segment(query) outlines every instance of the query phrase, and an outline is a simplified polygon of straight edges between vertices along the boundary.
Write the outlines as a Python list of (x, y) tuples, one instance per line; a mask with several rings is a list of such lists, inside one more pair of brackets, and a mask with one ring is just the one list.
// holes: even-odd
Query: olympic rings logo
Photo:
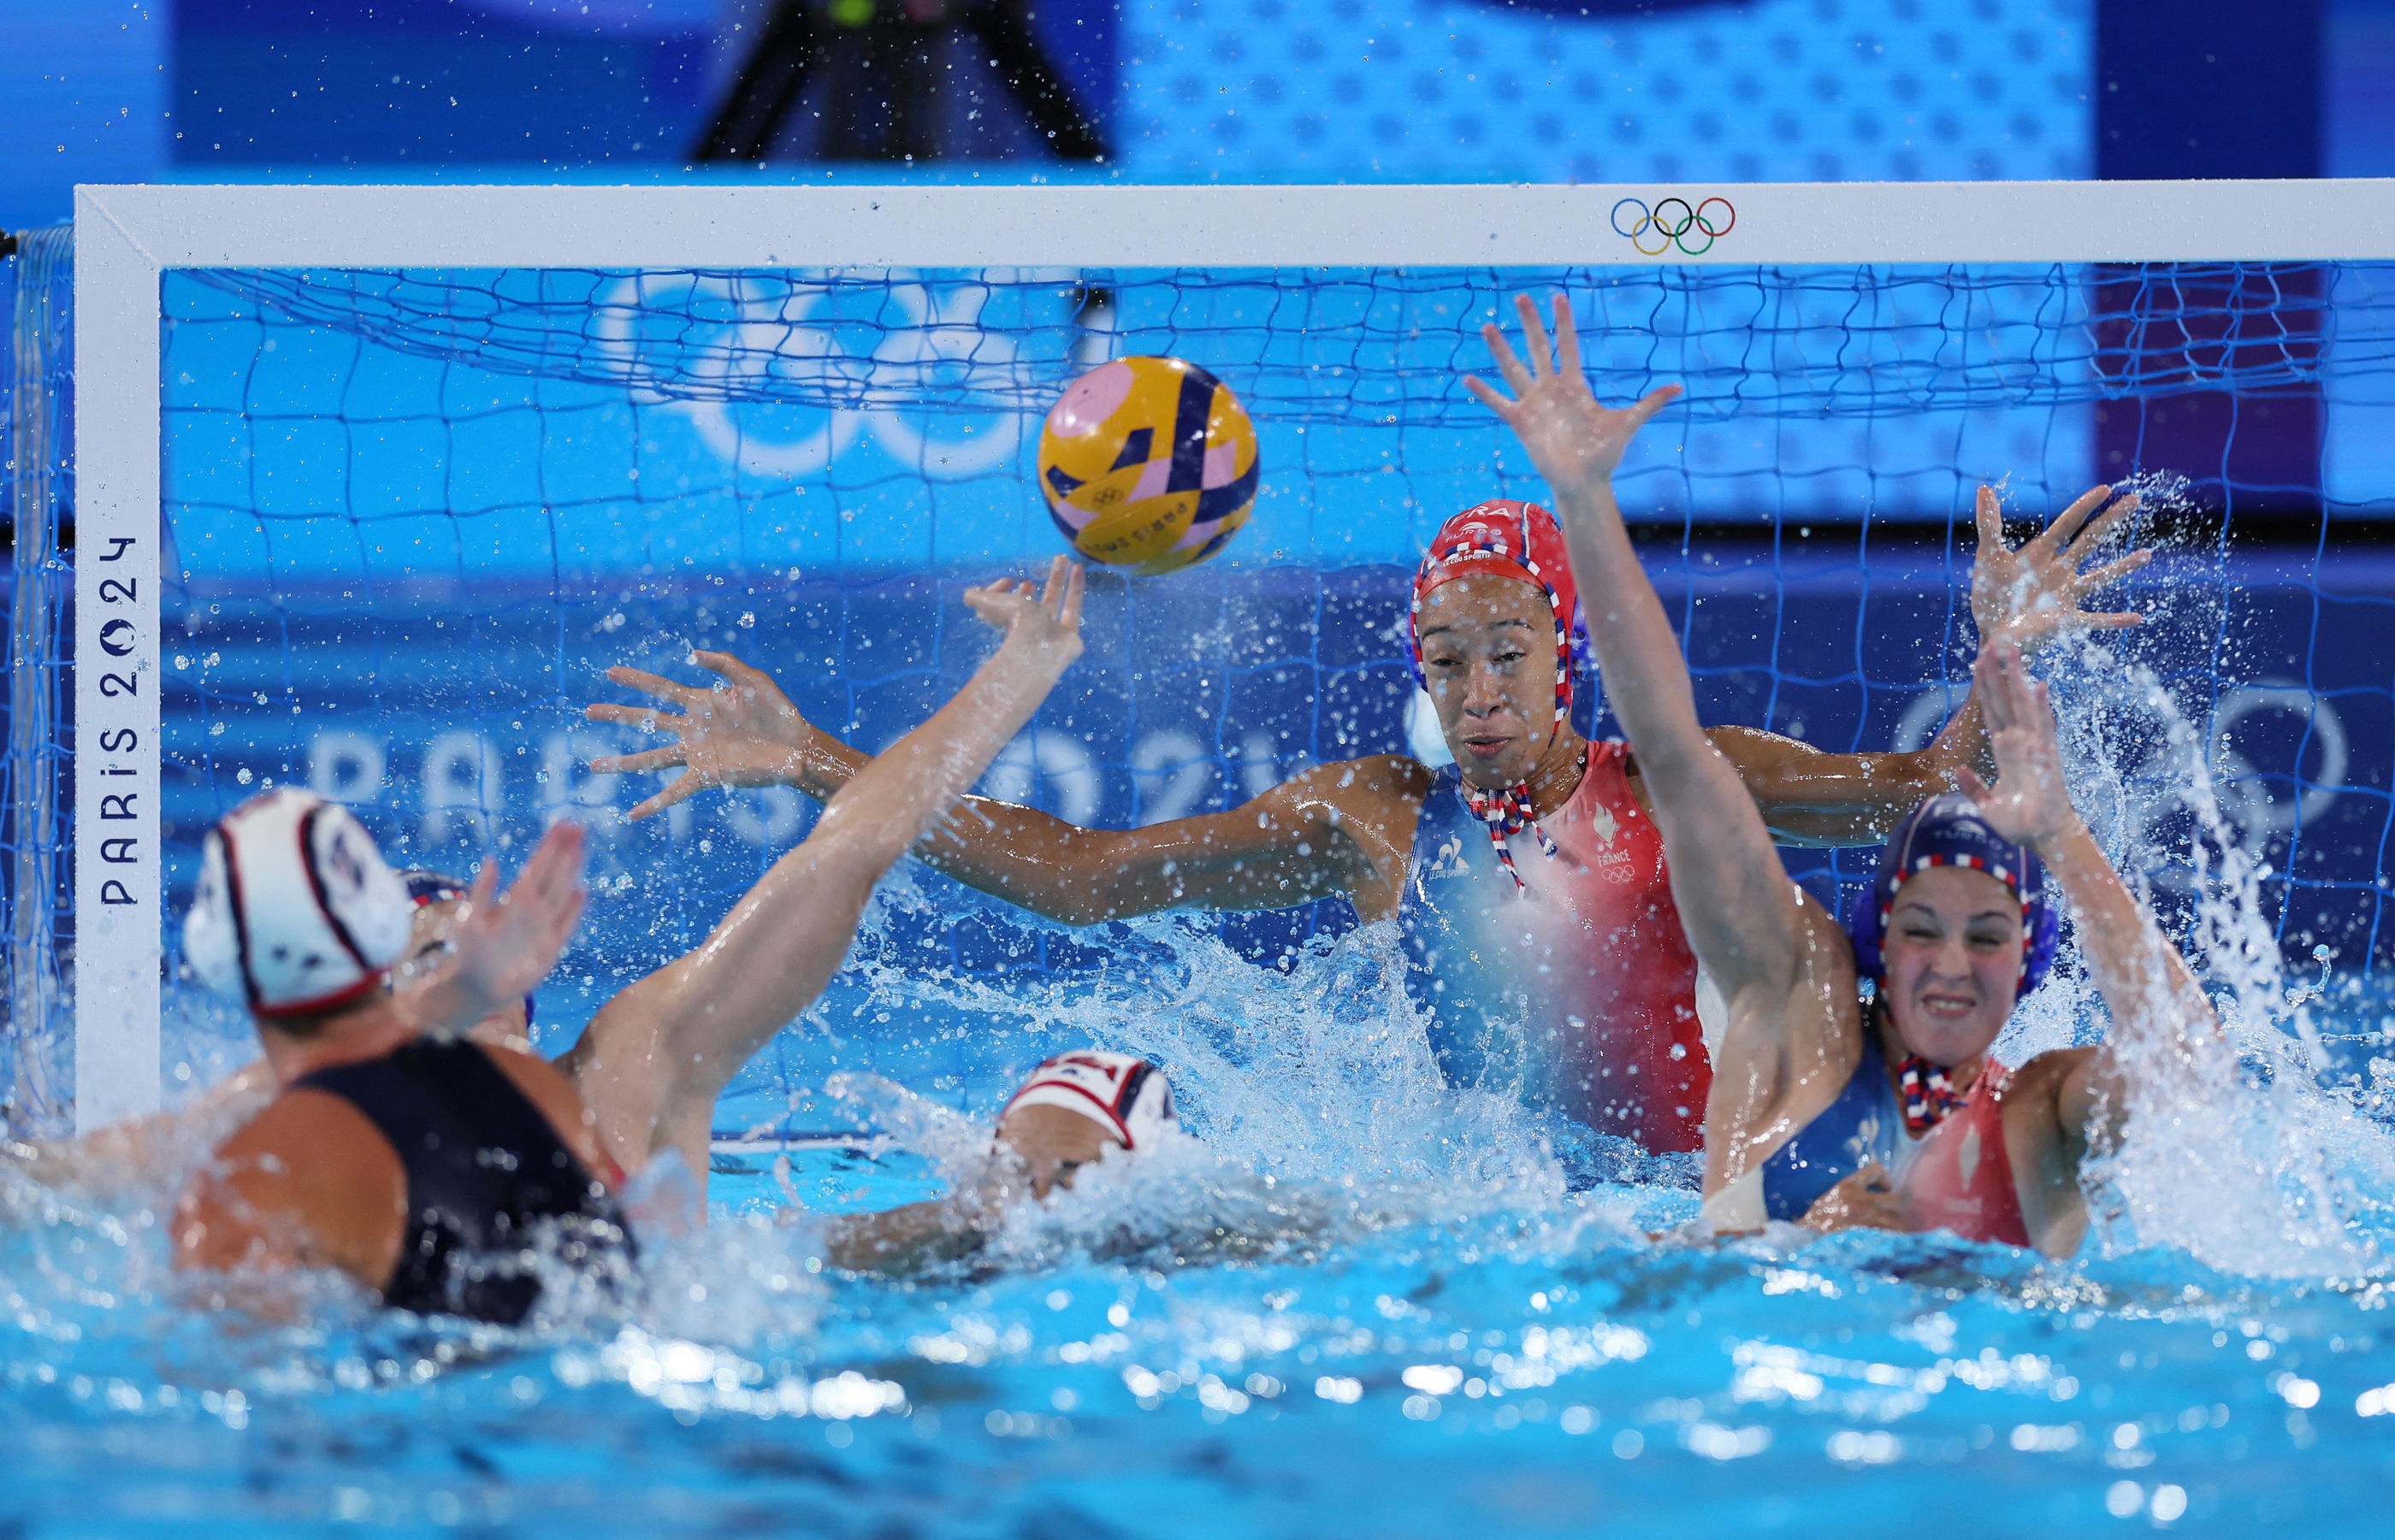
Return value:
[[(1684, 256), (1701, 256), (1716, 240), (1735, 228), (1735, 207), (1726, 199), (1711, 196), (1692, 207), (1686, 200), (1673, 196), (1659, 202), (1651, 211), (1642, 200), (1625, 197), (1613, 205), (1611, 226), (1643, 256), (1661, 256), (1676, 246)], [(1636, 207), (1639, 212), (1626, 229), (1621, 217), (1624, 208)], [(1702, 244), (1691, 246), (1687, 242), (1693, 233)], [(1650, 238), (1658, 243), (1650, 248), (1644, 243)]]

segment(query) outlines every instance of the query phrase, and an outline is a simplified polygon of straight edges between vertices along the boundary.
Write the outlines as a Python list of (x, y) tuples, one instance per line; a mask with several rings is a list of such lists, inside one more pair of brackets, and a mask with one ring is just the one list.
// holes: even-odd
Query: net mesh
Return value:
[[(2135, 647), (2214, 738), (2235, 814), (2270, 853), (2282, 931), (2365, 970), (2381, 946), (2393, 699), (2375, 647), (2395, 574), (2322, 516), (2365, 511), (2395, 354), (2395, 288), (2372, 266), (1962, 267), (1593, 270), (170, 272), (165, 283), (168, 886), (179, 908), (207, 823), (263, 784), (304, 783), (352, 803), (398, 858), (455, 868), (521, 846), (558, 815), (596, 820), (593, 919), (542, 1007), (559, 1030), (697, 937), (814, 815), (794, 791), (707, 795), (639, 826), (613, 819), (658, 783), (589, 774), (586, 760), (636, 741), (580, 718), (615, 662), (696, 680), (691, 649), (730, 650), (773, 673), (809, 718), (871, 752), (918, 722), (961, 682), (986, 648), (955, 598), (961, 585), (1041, 562), (1058, 546), (1028, 470), (1039, 416), (1069, 378), (1105, 357), (1162, 352), (1194, 359), (1227, 381), (1257, 419), (1265, 475), (1256, 518), (1215, 564), (1165, 580), (1095, 583), (1087, 658), (983, 786), (1083, 823), (1130, 826), (1235, 805), (1309, 764), (1436, 746), (1416, 720), (1397, 629), (1414, 553), (1444, 515), (1490, 495), (1538, 495), (1523, 456), (1460, 387), (1515, 292), (1565, 291), (1581, 316), (1596, 390), (1619, 400), (1674, 380), (1690, 394), (1623, 469), (1620, 488), (1689, 645), (1707, 720), (1782, 731), (1835, 751), (1925, 743), (1959, 697), (1971, 635), (1964, 590), (1972, 489), (1998, 481), (2016, 515), (2043, 517), (2099, 478), (2173, 475), (2192, 519), (2131, 599), (2157, 615)], [(998, 974), (1080, 968), (1131, 941), (1046, 925), (920, 874), (876, 924), (874, 956)], [(1337, 902), (1209, 922), (1259, 960), (1355, 917)], [(2237, 534), (2289, 514), (2309, 512), (2301, 547), (2243, 548)], [(1824, 887), (1858, 875), (1856, 857), (1793, 851), (1792, 871)], [(2120, 815), (2169, 825), (2161, 799)]]
[(73, 512), (71, 233), (61, 227), (22, 232), (18, 256), (0, 264), (0, 312), (11, 320), (7, 369), (0, 375), (0, 421), (7, 434), (6, 475), (0, 475), (0, 512), (10, 536), (10, 610), (5, 811), (0, 811), (0, 884), (5, 884), (7, 1021), (0, 1035), (0, 1124), (13, 1129), (51, 1132), (64, 1121), (64, 1046), (60, 953), (73, 942), (72, 909), (67, 888), (66, 770), (69, 750), (62, 699), (69, 579), (59, 539)]

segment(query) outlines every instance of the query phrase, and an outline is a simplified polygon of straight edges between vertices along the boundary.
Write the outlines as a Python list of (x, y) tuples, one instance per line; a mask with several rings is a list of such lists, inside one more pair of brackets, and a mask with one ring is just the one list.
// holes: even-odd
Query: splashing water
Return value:
[[(720, 1165), (711, 1228), (647, 1235), (636, 1296), (574, 1298), (522, 1332), (380, 1317), (337, 1282), (302, 1280), (262, 1320), (215, 1311), (212, 1285), (170, 1274), (164, 1233), (179, 1174), (99, 1202), (0, 1169), (0, 1425), (20, 1454), (0, 1492), (0, 1533), (320, 1533), (329, 1525), (535, 1533), (1444, 1533), (1464, 1523), (1524, 1533), (1706, 1533), (1910, 1523), (1933, 1507), (1960, 1534), (2134, 1523), (2213, 1533), (2364, 1533), (2394, 1463), (2395, 1344), (2387, 1326), (2395, 1155), (2384, 1084), (2334, 1078), (2330, 1045), (2371, 1033), (2375, 995), (2344, 981), (2288, 983), (2262, 896), (2267, 872), (2209, 778), (2197, 717), (2127, 642), (2056, 668), (2075, 798), (2199, 963), (2223, 1032), (2193, 1053), (2138, 1049), (2127, 1136), (2095, 1171), (2097, 1229), (2070, 1263), (1935, 1236), (1774, 1234), (1724, 1246), (1656, 1244), (1698, 1204), (1693, 1162), (1650, 1158), (1496, 1096), (1443, 1083), (1406, 995), (1387, 926), (1307, 945), (1277, 968), (1253, 967), (1197, 925), (1168, 918), (1106, 928), (1105, 963), (1087, 971), (1010, 978), (922, 970), (887, 943), (922, 912), (955, 914), (955, 892), (912, 875), (887, 884), (852, 967), (725, 1101), (727, 1127), (817, 1115), (878, 1135), (867, 1146)], [(977, 1258), (898, 1284), (827, 1270), (817, 1226), (775, 1216), (795, 1193), (815, 1209), (875, 1208), (927, 1195), (974, 1169), (1013, 1076), (1053, 1050), (1087, 1044), (1144, 1053), (1167, 1065), (1191, 1134), (1145, 1160), (1100, 1162), (1048, 1204), (1012, 1211)], [(2069, 953), (1999, 1048), (2009, 1060), (2091, 1038), (2103, 1019), (2082, 965)]]
[[(2087, 813), (2110, 856), (2150, 907), (2180, 911), (2177, 941), (2218, 1009), (2221, 1029), (2182, 1048), (2157, 1041), (2117, 1049), (2130, 1078), (2127, 1129), (2118, 1150), (2091, 1165), (2099, 1245), (2115, 1253), (2142, 1244), (2174, 1247), (2215, 1266), (2252, 1274), (2320, 1278), (2377, 1271), (2387, 1196), (2395, 1193), (2395, 1140), (2321, 1084), (2329, 1061), (2313, 1010), (2319, 989), (2287, 987), (2283, 953), (2261, 895), (2271, 871), (2246, 846), (2242, 827), (2225, 814), (2199, 731), (2149, 665), (2124, 662), (2110, 649), (2083, 641), (2067, 669), (2058, 704), (2074, 801)], [(2000, 1050), (2023, 1056), (2081, 1039), (2104, 1016), (2083, 962), (2068, 954), (2053, 982), (2023, 1009)], [(2137, 782), (2159, 783), (2186, 833), (2183, 872), (2163, 865), (2174, 851), (2131, 835), (2155, 826), (2152, 790)]]

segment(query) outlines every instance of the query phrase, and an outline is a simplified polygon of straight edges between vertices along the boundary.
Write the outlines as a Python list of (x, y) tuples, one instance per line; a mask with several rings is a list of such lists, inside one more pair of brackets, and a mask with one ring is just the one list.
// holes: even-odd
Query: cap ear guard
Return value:
[(222, 835), (213, 827), (205, 837), (202, 867), (192, 905), (186, 915), (183, 936), (185, 957), (206, 988), (218, 995), (246, 999), (240, 955), (241, 945), (236, 918), (237, 907), (229, 891), (230, 880)]

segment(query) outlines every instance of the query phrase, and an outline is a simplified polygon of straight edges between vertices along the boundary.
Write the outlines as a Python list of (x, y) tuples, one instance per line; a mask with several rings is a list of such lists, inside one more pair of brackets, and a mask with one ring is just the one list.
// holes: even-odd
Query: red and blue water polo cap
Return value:
[(1559, 526), (1547, 509), (1532, 503), (1500, 499), (1484, 502), (1448, 519), (1434, 536), (1416, 573), (1409, 616), (1410, 664), (1418, 684), (1426, 682), (1420, 637), (1422, 612), (1430, 593), (1446, 582), (1485, 572), (1530, 583), (1546, 596), (1554, 620), (1556, 647), (1555, 720), (1566, 720), (1571, 704), (1576, 648), (1586, 648), (1586, 628)]

